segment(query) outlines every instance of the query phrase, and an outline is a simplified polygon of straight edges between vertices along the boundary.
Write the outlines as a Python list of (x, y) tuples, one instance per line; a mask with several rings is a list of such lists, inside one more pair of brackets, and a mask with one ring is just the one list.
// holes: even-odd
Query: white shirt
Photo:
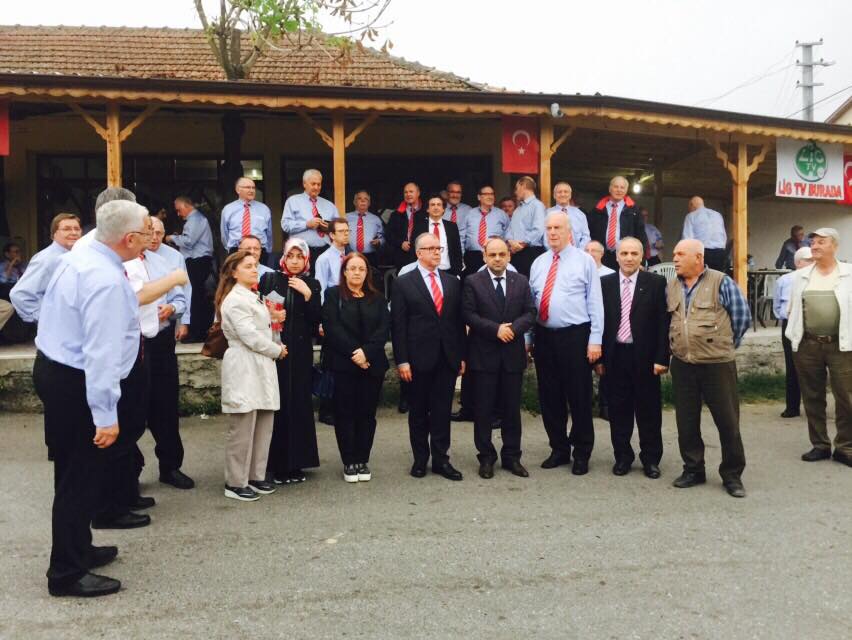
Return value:
[(418, 262), (417, 267), (423, 278), (428, 292), (432, 296), (432, 285), (431, 287), (432, 279), (431, 274), (434, 273), (435, 277), (434, 279), (437, 283), (440, 290), (443, 296), (443, 286), (441, 280), (440, 274), (437, 269), (433, 272), (425, 268)]
[(605, 265), (602, 264), (596, 268), (599, 276), (599, 278), (616, 272)]
[[(438, 268), (442, 270), (450, 270), (450, 260), (448, 248), (448, 242), (443, 219), (437, 221), (439, 234), (439, 240), (441, 248), (441, 260)], [(435, 226), (436, 222), (429, 217), (427, 229), (429, 233), (434, 235)]]
[[(488, 269), (489, 276), (491, 276), (492, 284), (496, 291), (497, 286), (501, 286), (504, 296), (507, 294), (507, 278), (505, 270), (502, 276), (497, 276), (492, 272)], [(500, 281), (498, 284), (497, 278), (500, 277)]]
[[(638, 271), (629, 276), (624, 275), (619, 269), (618, 275), (619, 279), (619, 292), (623, 292), (626, 280), (630, 289), (631, 299), (632, 301), (635, 291), (636, 283), (638, 279)], [(631, 335), (625, 340), (622, 342), (629, 344), (633, 343), (632, 331)]]
[[(164, 296), (153, 302), (139, 307), (139, 318), (142, 335), (147, 338), (151, 338), (156, 337), (159, 331), (158, 306), (167, 302)], [(149, 274), (144, 261), (140, 257), (132, 260), (124, 262), (124, 267), (134, 293), (138, 293), (146, 283), (150, 282)]]

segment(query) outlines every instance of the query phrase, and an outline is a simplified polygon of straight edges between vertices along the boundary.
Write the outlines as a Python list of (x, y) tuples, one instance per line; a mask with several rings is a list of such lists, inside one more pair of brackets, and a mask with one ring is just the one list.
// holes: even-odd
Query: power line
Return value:
[(780, 64), (788, 60), (796, 48), (791, 48), (784, 56), (760, 73), (747, 80), (724, 93), (712, 98), (701, 100), (693, 106), (706, 106), (723, 98), (737, 91), (775, 75), (795, 66), (795, 62), (790, 62), (779, 69), (773, 69)]
[[(848, 90), (852, 89), (852, 85), (850, 85), (832, 94), (812, 103), (810, 107), (815, 106), (824, 102)], [(790, 118), (804, 111), (809, 107), (803, 107), (803, 108), (788, 115), (787, 118)]]

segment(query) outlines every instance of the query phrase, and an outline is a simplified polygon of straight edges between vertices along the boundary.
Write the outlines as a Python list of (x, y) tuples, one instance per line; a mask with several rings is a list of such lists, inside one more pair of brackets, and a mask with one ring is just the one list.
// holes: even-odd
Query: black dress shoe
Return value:
[(723, 483), (724, 487), (729, 495), (736, 498), (743, 498), (747, 495), (744, 487), (741, 481), (735, 480), (730, 480)]
[(819, 461), (829, 459), (831, 456), (831, 451), (827, 449), (821, 449), (813, 448), (801, 456), (801, 460), (809, 462)]
[(471, 422), (475, 419), (472, 413), (463, 409), (459, 410), (459, 411), (451, 413), (451, 421), (458, 422)]
[(112, 562), (117, 557), (118, 549), (116, 546), (101, 546), (99, 547), (93, 546), (90, 553), (89, 564), (88, 562), (89, 569), (92, 569), (104, 566)]
[(318, 418), (321, 423), (326, 425), (333, 426), (335, 423), (333, 414), (328, 414), (322, 413), (324, 414), (319, 414)]
[(703, 473), (684, 471), (678, 478), (673, 481), (673, 486), (677, 488), (688, 488), (706, 483), (706, 475)]
[(121, 586), (120, 581), (110, 578), (91, 573), (87, 573), (75, 582), (68, 585), (60, 586), (53, 586), (49, 585), (49, 595), (56, 596), (95, 597), (108, 595), (118, 592)]
[(625, 476), (630, 472), (632, 463), (624, 461), (617, 461), (614, 465), (612, 469), (612, 473), (617, 476)]
[(801, 416), (799, 411), (794, 411), (789, 409), (785, 409), (780, 415), (780, 417), (785, 418), (792, 418)]
[(608, 406), (604, 405), (599, 408), (599, 417), (603, 420), (609, 420)]
[(494, 475), (494, 462), (481, 462), (479, 468), (479, 476), (484, 479), (492, 479)]
[(589, 470), (589, 464), (588, 460), (577, 459), (575, 458), (572, 468), (572, 474), (578, 476), (587, 474)]
[(421, 478), (425, 477), (426, 473), (426, 466), (415, 463), (411, 468), (410, 475), (415, 478)]
[(95, 518), (92, 523), (92, 528), (97, 529), (128, 529), (144, 527), (150, 525), (151, 519), (148, 515), (129, 512), (114, 518)]
[(159, 479), (161, 483), (167, 484), (179, 489), (186, 490), (194, 488), (195, 484), (191, 478), (179, 470), (174, 470), (166, 472), (161, 471)]
[(643, 469), (645, 476), (651, 479), (656, 479), (660, 478), (661, 474), (659, 466), (655, 464), (648, 464), (643, 466)]
[(438, 466), (433, 466), (432, 472), (440, 475), (449, 480), (456, 481), (460, 481), (463, 479), (463, 475), (448, 462)]
[(529, 473), (525, 467), (517, 460), (513, 460), (509, 462), (503, 463), (503, 468), (511, 472), (513, 475), (524, 478), (529, 477)]
[(150, 508), (155, 506), (156, 502), (154, 498), (150, 497), (138, 496), (128, 507), (133, 510), (142, 510)]
[(552, 469), (561, 466), (570, 464), (571, 460), (570, 454), (566, 454), (553, 452), (546, 460), (541, 463), (541, 468), (546, 469)]
[(496, 418), (492, 420), (491, 427), (492, 430), (497, 430), (502, 429), (502, 419), (500, 418)]
[(406, 399), (401, 397), (398, 404), (398, 411), (400, 414), (404, 414), (408, 413), (409, 409), (409, 405)]
[(846, 455), (840, 452), (835, 450), (833, 457), (834, 460), (841, 463), (846, 465), (852, 467), (852, 456)]

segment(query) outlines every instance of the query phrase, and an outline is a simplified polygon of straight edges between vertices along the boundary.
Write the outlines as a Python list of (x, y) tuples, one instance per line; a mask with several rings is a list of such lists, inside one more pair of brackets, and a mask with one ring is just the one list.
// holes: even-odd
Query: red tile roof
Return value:
[[(28, 73), (44, 75), (88, 76), (146, 79), (159, 78), (220, 81), (226, 77), (215, 59), (203, 32), (196, 29), (102, 27), (0, 26), (0, 73)], [(439, 71), (370, 49), (354, 50), (351, 63), (343, 65), (336, 61), (315, 41), (300, 48), (283, 41), (277, 49), (270, 48), (252, 69), (248, 82), (301, 85), (346, 86), (385, 89), (403, 89), (481, 91), (486, 87), (451, 74)], [(248, 39), (245, 35), (243, 47), (248, 50)]]

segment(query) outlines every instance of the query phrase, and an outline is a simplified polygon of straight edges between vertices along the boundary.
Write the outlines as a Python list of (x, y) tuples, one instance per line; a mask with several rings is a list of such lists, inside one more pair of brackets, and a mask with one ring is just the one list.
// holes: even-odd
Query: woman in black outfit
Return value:
[(376, 428), (376, 411), (388, 362), (385, 352), (389, 332), (390, 316), (386, 299), (376, 289), (366, 257), (362, 253), (354, 252), (347, 255), (342, 262), (340, 285), (326, 290), (322, 322), (325, 334), (323, 359), (325, 368), (334, 374), (334, 387), (335, 432), (344, 468), (343, 475), (346, 482), (370, 481), (371, 474), (368, 464)]
[(312, 398), (313, 336), (321, 319), (321, 302), (320, 285), (316, 280), (306, 275), (309, 265), (309, 248), (303, 240), (292, 238), (285, 245), (279, 271), (264, 274), (259, 283), (259, 291), (269, 305), (271, 297), (278, 300), (283, 299), (285, 318), (280, 330), (280, 340), (288, 349), (288, 357), (277, 362), (281, 407), (275, 414), (273, 431), (267, 468), (268, 474), (276, 484), (286, 484), (306, 481), (303, 469), (319, 467), (319, 461)]

